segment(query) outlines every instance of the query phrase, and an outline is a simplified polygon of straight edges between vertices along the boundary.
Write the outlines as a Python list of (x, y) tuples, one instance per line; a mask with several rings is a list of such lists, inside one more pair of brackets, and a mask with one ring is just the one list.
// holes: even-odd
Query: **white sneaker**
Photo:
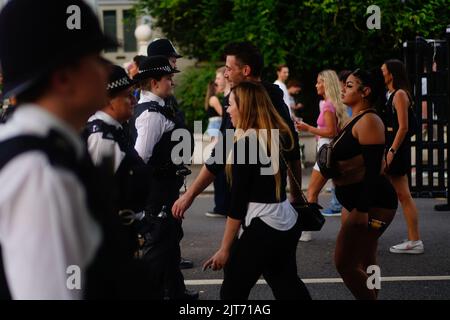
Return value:
[(392, 253), (396, 253), (415, 254), (423, 254), (424, 252), (424, 246), (422, 240), (412, 241), (407, 240), (400, 244), (392, 246), (389, 251)]
[(312, 240), (312, 232), (308, 231), (303, 231), (301, 236), (299, 240), (300, 241), (304, 242), (308, 242)]

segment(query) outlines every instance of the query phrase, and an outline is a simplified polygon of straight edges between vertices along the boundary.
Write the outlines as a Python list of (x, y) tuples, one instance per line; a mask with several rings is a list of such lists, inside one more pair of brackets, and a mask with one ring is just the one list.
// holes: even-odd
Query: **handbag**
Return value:
[(319, 204), (315, 203), (309, 203), (304, 195), (302, 191), (301, 186), (290, 168), (282, 153), (281, 152), (281, 157), (283, 160), (294, 181), (299, 189), (302, 197), (303, 202), (290, 203), (298, 214), (298, 226), (301, 231), (320, 231), (326, 221), (320, 210), (322, 208)]
[(331, 179), (336, 178), (339, 174), (337, 167), (336, 162), (333, 157), (333, 148), (350, 128), (350, 124), (357, 122), (364, 114), (371, 112), (376, 112), (372, 109), (367, 109), (353, 119), (347, 123), (341, 131), (330, 143), (322, 145), (317, 152), (316, 161), (320, 171), (323, 177), (327, 179)]

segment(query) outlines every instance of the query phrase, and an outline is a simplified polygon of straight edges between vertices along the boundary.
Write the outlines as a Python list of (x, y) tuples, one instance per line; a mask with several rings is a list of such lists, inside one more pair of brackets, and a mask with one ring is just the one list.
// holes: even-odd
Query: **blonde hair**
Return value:
[[(272, 129), (278, 129), (280, 133), (279, 137), (288, 137), (289, 148), (281, 144), (280, 151), (292, 150), (294, 145), (294, 138), (289, 127), (277, 111), (273, 105), (270, 98), (265, 89), (261, 84), (248, 81), (243, 81), (232, 89), (240, 115), (238, 123), (236, 125), (235, 138), (235, 142), (245, 137), (247, 132), (256, 132), (257, 137), (261, 147), (267, 150), (267, 155), (269, 155), (273, 165), (275, 159), (279, 156), (272, 153)], [(281, 197), (281, 175), (280, 170), (277, 170), (274, 176), (276, 187), (276, 197), (279, 201)], [(230, 162), (231, 157), (228, 157), (226, 168), (227, 179), (232, 183), (232, 166)]]
[(341, 97), (341, 88), (338, 76), (334, 70), (324, 70), (319, 73), (319, 77), (323, 79), (324, 83), (325, 93), (324, 99), (331, 101), (336, 110), (337, 123), (337, 127), (342, 130), (349, 117), (347, 111), (347, 107), (343, 103)]

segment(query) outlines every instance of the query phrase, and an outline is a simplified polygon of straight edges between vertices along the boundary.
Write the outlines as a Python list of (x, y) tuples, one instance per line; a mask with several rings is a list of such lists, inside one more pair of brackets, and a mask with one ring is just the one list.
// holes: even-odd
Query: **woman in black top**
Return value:
[(217, 138), (219, 134), (222, 121), (222, 115), (224, 109), (218, 95), (224, 94), (227, 86), (226, 80), (224, 76), (224, 69), (226, 68), (222, 67), (216, 70), (216, 78), (208, 84), (206, 96), (205, 101), (205, 108), (208, 119), (208, 126), (206, 132), (212, 139), (213, 141)]
[(397, 193), (398, 198), (402, 206), (408, 229), (408, 240), (390, 248), (390, 252), (395, 253), (420, 254), (424, 252), (424, 246), (420, 238), (418, 223), (418, 214), (416, 205), (410, 193), (407, 174), (411, 169), (411, 155), (410, 138), (408, 134), (409, 127), (414, 125), (409, 122), (409, 112), (413, 112), (410, 107), (412, 101), (407, 78), (406, 70), (404, 64), (398, 60), (388, 60), (381, 66), (385, 84), (388, 89), (388, 101), (386, 105), (385, 115), (386, 133), (386, 149), (387, 173)]
[(336, 195), (339, 201), (350, 213), (348, 217), (342, 224), (337, 240), (335, 254), (335, 260), (336, 266), (346, 285), (357, 299), (377, 299), (377, 288), (371, 289), (367, 286), (368, 274), (368, 266), (377, 265), (376, 260), (377, 241), (394, 217), (397, 207), (397, 200), (395, 191), (389, 181), (382, 173), (385, 139), (383, 122), (372, 108), (373, 86), (370, 76), (365, 72), (357, 70), (348, 77), (342, 93), (343, 102), (351, 108), (353, 116), (338, 138), (333, 151), (333, 158), (336, 162), (339, 174), (333, 181), (336, 187)]
[[(261, 84), (245, 81), (233, 88), (229, 98), (230, 105), (227, 110), (236, 129), (234, 149), (227, 162), (226, 170), (231, 186), (231, 205), (221, 246), (219, 250), (204, 264), (204, 268), (211, 266), (214, 271), (224, 268), (224, 279), (221, 289), (221, 298), (226, 300), (233, 299), (247, 299), (251, 289), (262, 274), (270, 286), (276, 299), (311, 299), (304, 284), (297, 275), (296, 256), (297, 243), (301, 234), (297, 222), (297, 213), (286, 198), (286, 168), (285, 161), (289, 161), (287, 150), (293, 148), (293, 138), (289, 128), (272, 104), (267, 92)], [(283, 146), (279, 147), (278, 131), (287, 143)]]

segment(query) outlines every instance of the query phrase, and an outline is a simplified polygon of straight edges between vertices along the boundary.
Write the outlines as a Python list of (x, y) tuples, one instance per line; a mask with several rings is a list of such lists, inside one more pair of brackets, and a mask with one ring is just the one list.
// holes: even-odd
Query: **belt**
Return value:
[(125, 209), (118, 212), (119, 216), (122, 220), (122, 223), (125, 225), (130, 225), (135, 221), (141, 221), (145, 218), (146, 214), (146, 212), (144, 211), (137, 212), (137, 213), (130, 209)]

